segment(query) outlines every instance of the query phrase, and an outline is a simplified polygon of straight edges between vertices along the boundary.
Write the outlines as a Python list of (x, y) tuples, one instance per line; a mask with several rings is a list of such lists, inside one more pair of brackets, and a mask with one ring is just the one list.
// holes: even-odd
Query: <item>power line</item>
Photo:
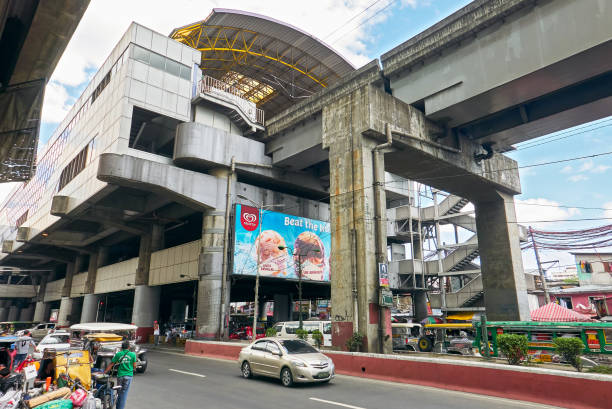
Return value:
[(364, 13), (382, 0), (376, 0), (367, 7), (357, 14), (355, 15), (337, 28), (328, 34), (324, 37), (323, 38), (324, 40), (330, 37), (335, 33), (359, 16)]
[[(375, 13), (347, 32), (346, 32), (342, 35), (346, 35), (354, 31), (379, 14), (383, 11), (390, 7), (395, 1), (396, 0), (391, 0), (385, 6), (381, 8)], [(339, 41), (342, 37), (340, 37), (333, 41), (332, 40), (332, 44), (334, 44)]]
[(611, 123), (593, 128), (584, 129), (591, 126), (599, 125), (603, 123), (612, 121), (612, 118), (597, 123), (574, 129), (570, 131), (559, 133), (546, 137), (527, 142), (517, 147), (516, 150), (519, 151), (542, 145), (554, 142), (578, 135), (593, 131), (604, 128), (612, 126), (612, 123)]

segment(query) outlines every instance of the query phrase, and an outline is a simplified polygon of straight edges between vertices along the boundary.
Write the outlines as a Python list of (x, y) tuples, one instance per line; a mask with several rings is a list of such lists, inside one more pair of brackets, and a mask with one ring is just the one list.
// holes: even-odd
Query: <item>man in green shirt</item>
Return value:
[(116, 353), (112, 359), (111, 364), (106, 368), (105, 373), (110, 372), (113, 367), (117, 365), (117, 381), (121, 388), (118, 392), (116, 407), (116, 409), (124, 409), (126, 404), (129, 389), (132, 379), (134, 370), (137, 365), (137, 358), (135, 354), (129, 350), (130, 344), (128, 340), (124, 340), (122, 343), (122, 350)]

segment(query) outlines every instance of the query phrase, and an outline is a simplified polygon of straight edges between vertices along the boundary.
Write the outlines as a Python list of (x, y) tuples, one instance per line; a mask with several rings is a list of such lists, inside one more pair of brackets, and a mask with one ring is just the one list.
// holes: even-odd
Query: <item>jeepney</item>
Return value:
[(419, 344), (419, 340), (422, 335), (422, 328), (421, 324), (415, 323), (392, 323), (392, 338), (393, 350), (405, 350), (420, 351), (418, 344)]
[[(601, 363), (609, 363), (612, 359), (612, 323), (596, 322), (547, 322), (515, 321), (500, 321), (496, 322), (487, 322), (487, 332), (491, 356), (501, 356), (498, 346), (497, 337), (502, 334), (512, 334), (525, 335), (528, 340), (528, 352), (531, 360), (537, 362), (557, 362), (561, 359), (555, 352), (554, 339), (560, 337), (573, 337), (581, 340), (584, 345), (583, 354), (588, 358)], [(474, 340), (474, 347), (482, 349), (481, 327), (479, 322), (475, 323), (476, 331), (476, 336)]]
[(147, 350), (136, 344), (136, 331), (138, 327), (134, 325), (117, 323), (104, 323), (85, 323), (72, 325), (70, 328), (70, 341), (71, 347), (79, 348), (89, 350), (96, 367), (104, 369), (109, 365), (114, 355), (120, 350), (121, 346), (122, 340), (126, 339), (130, 341), (130, 349), (137, 355), (137, 366), (136, 371), (140, 373), (145, 373), (147, 366), (147, 358), (146, 354)]
[(473, 348), (474, 338), (473, 334), (474, 328), (471, 323), (443, 323), (441, 324), (426, 324), (424, 330), (424, 338), (429, 339), (431, 343), (433, 352), (440, 353), (468, 355), (476, 355)]

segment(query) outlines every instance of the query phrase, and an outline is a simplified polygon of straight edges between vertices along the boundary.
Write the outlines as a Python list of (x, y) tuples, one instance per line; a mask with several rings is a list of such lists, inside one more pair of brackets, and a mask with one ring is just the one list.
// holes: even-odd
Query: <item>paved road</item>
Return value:
[(473, 409), (506, 408), (543, 408), (543, 405), (534, 404), (424, 387), (363, 379), (338, 375), (330, 384), (314, 385), (300, 385), (287, 389), (276, 380), (264, 378), (241, 379), (238, 365), (233, 362), (187, 356), (173, 352), (151, 351), (149, 355), (149, 365), (146, 373), (135, 377), (130, 391), (127, 407), (131, 409), (176, 408), (263, 409), (278, 408), (303, 409), (338, 409), (342, 408), (363, 409), (392, 409), (417, 408), (421, 409), (440, 408), (444, 409), (459, 408)]

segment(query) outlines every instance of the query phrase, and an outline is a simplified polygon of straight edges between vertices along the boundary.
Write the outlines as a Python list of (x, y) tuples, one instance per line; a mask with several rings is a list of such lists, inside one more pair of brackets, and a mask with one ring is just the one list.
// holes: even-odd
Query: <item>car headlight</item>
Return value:
[(306, 367), (307, 365), (307, 364), (301, 361), (296, 360), (292, 360), (294, 361), (291, 361), (294, 366), (299, 367)]

